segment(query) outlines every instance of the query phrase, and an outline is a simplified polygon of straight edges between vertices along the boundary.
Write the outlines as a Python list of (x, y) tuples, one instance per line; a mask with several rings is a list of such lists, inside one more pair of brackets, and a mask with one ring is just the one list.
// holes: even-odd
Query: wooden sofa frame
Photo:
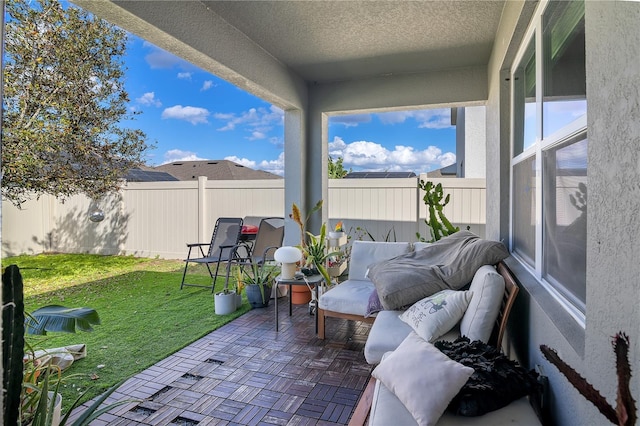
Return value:
[[(511, 272), (504, 262), (499, 262), (496, 266), (498, 272), (503, 276), (505, 283), (505, 290), (501, 306), (492, 333), (491, 337), (488, 343), (500, 349), (506, 330), (507, 322), (512, 308), (519, 290), (519, 288)], [(349, 426), (360, 426), (366, 424), (372, 405), (375, 386), (375, 379), (371, 376), (349, 422)], [(348, 317), (344, 315), (326, 315), (350, 319), (355, 319), (355, 314)], [(366, 318), (363, 320), (368, 320), (372, 318)], [(319, 316), (319, 320), (323, 317)]]

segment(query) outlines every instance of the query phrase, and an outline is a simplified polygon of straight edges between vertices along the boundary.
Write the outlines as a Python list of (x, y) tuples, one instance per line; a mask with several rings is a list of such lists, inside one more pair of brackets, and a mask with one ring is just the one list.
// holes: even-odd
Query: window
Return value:
[(516, 128), (514, 135), (514, 155), (520, 154), (527, 149), (534, 145), (536, 137), (536, 125), (537, 121), (536, 110), (536, 72), (535, 49), (534, 39), (532, 38), (519, 65), (514, 74), (514, 92), (516, 101), (515, 119), (514, 127)]
[(584, 3), (580, 1), (550, 1), (541, 5), (515, 62), (512, 73), (512, 177), (511, 246), (513, 254), (525, 264), (545, 287), (583, 324), (586, 307), (586, 249), (587, 179), (586, 86), (585, 59)]
[(513, 250), (520, 255), (524, 261), (528, 263), (531, 267), (535, 267), (535, 235), (536, 206), (535, 199), (536, 195), (535, 174), (535, 156), (531, 156), (525, 160), (520, 162), (514, 166), (513, 171), (514, 190), (513, 199)]
[(543, 273), (546, 280), (554, 284), (555, 288), (574, 305), (584, 311), (585, 304), (586, 258), (587, 186), (587, 141), (585, 133), (544, 151), (543, 164), (545, 187), (543, 191), (544, 218), (543, 257)]
[(544, 16), (543, 46), (544, 64), (543, 137), (548, 137), (576, 119), (586, 114), (585, 38), (584, 17), (584, 3), (580, 1), (558, 2), (549, 7)]

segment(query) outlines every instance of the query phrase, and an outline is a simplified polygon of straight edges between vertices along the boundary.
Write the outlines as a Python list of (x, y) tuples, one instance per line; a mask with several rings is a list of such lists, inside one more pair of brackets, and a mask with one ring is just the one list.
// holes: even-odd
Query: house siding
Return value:
[[(606, 419), (570, 385), (557, 369), (543, 358), (539, 348), (542, 343), (557, 350), (561, 358), (571, 365), (600, 391), (611, 404), (615, 405), (617, 382), (611, 339), (617, 331), (625, 331), (630, 337), (630, 357), (632, 371), (637, 372), (640, 366), (640, 315), (638, 305), (640, 298), (640, 118), (640, 31), (637, 24), (640, 20), (640, 2), (587, 2), (585, 6), (587, 98), (588, 102), (588, 167), (589, 197), (587, 239), (587, 293), (586, 326), (582, 328), (514, 258), (508, 261), (523, 288), (519, 295), (510, 320), (507, 350), (529, 368), (540, 368), (540, 372), (549, 378), (549, 408), (554, 425), (601, 425), (607, 423)], [(519, 6), (508, 1), (500, 29), (511, 36), (511, 45), (499, 42), (507, 36), (499, 32), (490, 67), (489, 96), (487, 107), (487, 210), (500, 213), (487, 216), (487, 237), (497, 239), (509, 238), (509, 89), (505, 79), (513, 62), (509, 52), (520, 45), (523, 18), (530, 14), (531, 5), (523, 4), (517, 21), (511, 12)], [(640, 391), (636, 377), (631, 383), (631, 391), (637, 401)]]

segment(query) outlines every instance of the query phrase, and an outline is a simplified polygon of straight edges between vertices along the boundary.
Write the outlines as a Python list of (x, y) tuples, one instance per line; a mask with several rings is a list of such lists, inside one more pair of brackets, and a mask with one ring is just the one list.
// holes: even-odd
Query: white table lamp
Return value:
[(290, 246), (285, 246), (277, 249), (274, 255), (274, 259), (278, 262), (282, 264), (281, 273), (281, 279), (293, 279), (295, 275), (296, 268), (296, 264), (302, 257), (302, 252), (298, 248)]

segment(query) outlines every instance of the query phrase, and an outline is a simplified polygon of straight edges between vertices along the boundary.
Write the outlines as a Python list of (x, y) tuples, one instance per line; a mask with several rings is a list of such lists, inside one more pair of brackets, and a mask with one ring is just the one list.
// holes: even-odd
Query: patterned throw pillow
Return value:
[(431, 343), (452, 329), (460, 320), (464, 314), (473, 294), (469, 291), (444, 290), (425, 298), (415, 303), (400, 316), (400, 319), (412, 327), (415, 332), (422, 338)]

